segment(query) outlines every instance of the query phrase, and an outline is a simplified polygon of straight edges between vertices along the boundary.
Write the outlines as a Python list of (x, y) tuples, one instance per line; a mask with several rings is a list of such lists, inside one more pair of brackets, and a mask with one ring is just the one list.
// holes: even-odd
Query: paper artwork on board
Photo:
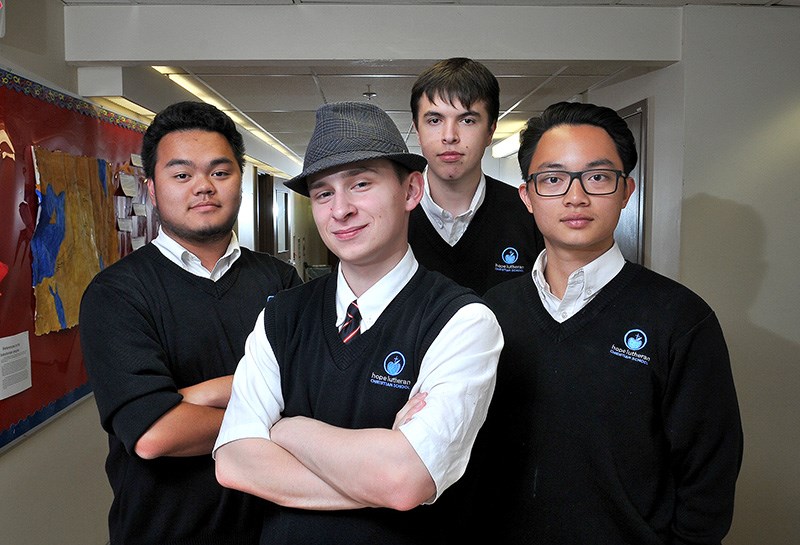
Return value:
[(9, 337), (0, 338), (0, 400), (16, 395), (32, 386), (31, 373), (31, 358), (28, 331), (23, 332)]

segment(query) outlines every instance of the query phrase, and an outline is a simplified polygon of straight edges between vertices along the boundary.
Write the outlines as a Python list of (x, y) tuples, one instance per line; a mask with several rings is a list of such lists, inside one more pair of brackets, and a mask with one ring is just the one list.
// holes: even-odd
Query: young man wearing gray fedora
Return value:
[(425, 158), (409, 152), (397, 128), (385, 112), (369, 103), (348, 102), (324, 105), (317, 110), (316, 127), (307, 151), (303, 172), (286, 184), (293, 190), (310, 197), (313, 217), (326, 246), (340, 259), (336, 272), (272, 297), (258, 319), (234, 378), (233, 390), (214, 452), (218, 479), (224, 486), (252, 493), (275, 504), (263, 520), (262, 543), (413, 544), (441, 542), (442, 525), (429, 505), (463, 474), (494, 389), (497, 362), (504, 340), (494, 315), (473, 292), (418, 264), (408, 243), (409, 214), (422, 198)]

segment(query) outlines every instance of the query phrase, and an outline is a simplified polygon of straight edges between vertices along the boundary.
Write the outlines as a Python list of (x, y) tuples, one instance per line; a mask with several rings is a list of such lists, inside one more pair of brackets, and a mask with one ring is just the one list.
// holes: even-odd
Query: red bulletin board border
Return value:
[(33, 291), (31, 243), (38, 211), (32, 145), (50, 150), (105, 159), (115, 170), (130, 162), (131, 155), (140, 153), (144, 124), (98, 107), (0, 68), (0, 132), (0, 167), (0, 260), (8, 269), (0, 280), (0, 338), (28, 331), (31, 357), (31, 388), (0, 401), (0, 449), (33, 430), (90, 393), (79, 341), (78, 326), (39, 336), (34, 335), (35, 300)]

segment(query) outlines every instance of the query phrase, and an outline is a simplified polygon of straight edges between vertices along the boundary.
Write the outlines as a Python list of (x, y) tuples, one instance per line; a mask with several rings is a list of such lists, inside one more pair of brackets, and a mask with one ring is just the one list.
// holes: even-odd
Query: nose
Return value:
[(449, 144), (458, 143), (460, 139), (458, 129), (458, 121), (444, 121), (443, 124), (444, 125), (443, 129), (442, 138), (443, 142)]
[(577, 206), (588, 203), (589, 197), (584, 190), (580, 178), (577, 176), (573, 176), (570, 182), (570, 185), (567, 192), (563, 197), (565, 204), (570, 204)]
[(333, 196), (331, 202), (331, 216), (337, 221), (345, 221), (350, 215), (354, 214), (356, 209), (346, 192), (338, 191)]
[(194, 190), (195, 194), (213, 194), (216, 190), (213, 179), (209, 176), (205, 175), (197, 175), (194, 179)]

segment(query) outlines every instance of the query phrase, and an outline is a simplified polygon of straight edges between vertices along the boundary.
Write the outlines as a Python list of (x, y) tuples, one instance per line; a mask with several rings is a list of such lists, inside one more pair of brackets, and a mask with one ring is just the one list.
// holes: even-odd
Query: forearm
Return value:
[(184, 401), (197, 405), (220, 408), (226, 408), (230, 399), (231, 393), (233, 375), (228, 375), (208, 380), (195, 385), (180, 389), (179, 392), (184, 396)]
[(332, 487), (365, 505), (403, 510), (411, 509), (434, 496), (436, 492), (435, 484), (427, 469), (401, 431), (384, 429), (348, 429), (338, 428), (306, 417), (282, 418), (271, 430), (272, 440), (285, 449), (302, 464)]
[(163, 456), (192, 456), (210, 454), (220, 428), (225, 409), (230, 398), (232, 379), (232, 374), (205, 381), (179, 390), (183, 397), (183, 401), (168, 411), (151, 426), (138, 440), (135, 447), (137, 455), (145, 459), (151, 459)]
[(210, 454), (220, 427), (224, 413), (224, 409), (197, 405), (185, 402), (181, 402), (161, 416), (136, 442), (135, 449), (137, 455), (145, 459), (152, 459), (164, 456), (171, 456), (180, 457)]
[(270, 440), (252, 438), (233, 441), (218, 448), (215, 453), (217, 479), (225, 487), (239, 490), (262, 498), (282, 506), (312, 510), (340, 510), (366, 507), (338, 491), (309, 470), (288, 452)]

